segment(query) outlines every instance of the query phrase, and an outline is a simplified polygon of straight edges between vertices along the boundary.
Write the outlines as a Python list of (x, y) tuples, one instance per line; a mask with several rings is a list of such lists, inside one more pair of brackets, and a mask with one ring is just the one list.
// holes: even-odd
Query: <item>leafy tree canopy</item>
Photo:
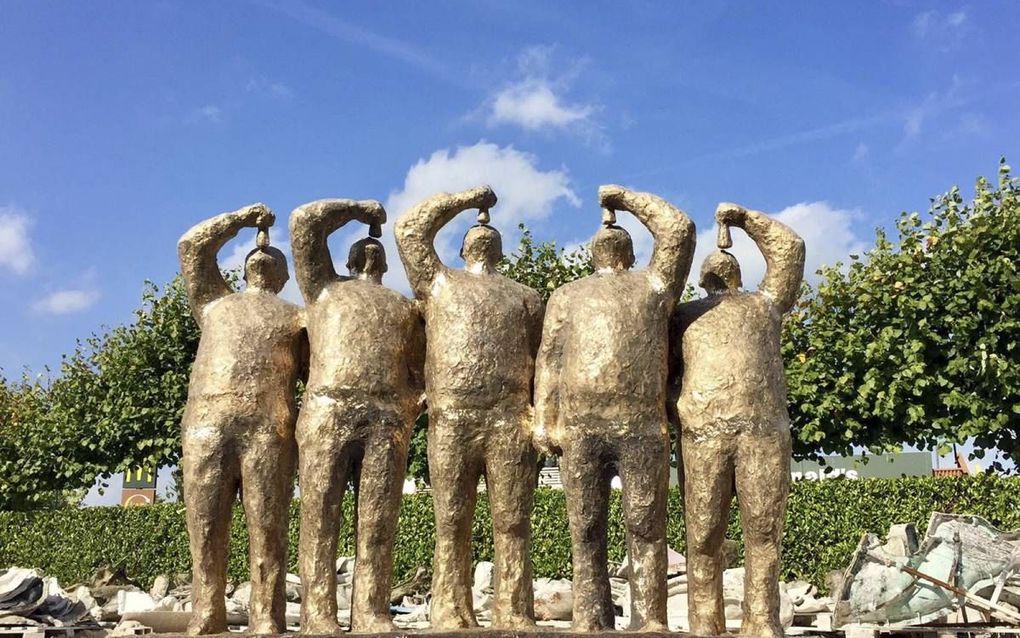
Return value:
[(1004, 160), (1000, 163), (997, 186), (978, 178), (973, 201), (965, 202), (957, 187), (932, 200), (929, 214), (903, 213), (896, 223), (895, 240), (879, 229), (874, 247), (848, 264), (823, 268), (817, 290), (810, 291), (786, 323), (783, 346), (789, 384), (791, 415), (797, 438), (797, 453), (821, 452), (851, 453), (853, 446), (898, 451), (903, 443), (946, 451), (949, 445), (973, 439), (979, 458), (985, 449), (996, 448), (1020, 464), (1020, 187)]

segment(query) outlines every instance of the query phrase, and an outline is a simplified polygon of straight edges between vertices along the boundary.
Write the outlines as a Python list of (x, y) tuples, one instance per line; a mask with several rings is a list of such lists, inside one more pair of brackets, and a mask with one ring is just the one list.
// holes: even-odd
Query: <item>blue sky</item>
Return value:
[[(211, 215), (263, 200), (283, 218), (298, 204), (322, 197), (376, 198), (386, 203), (391, 220), (416, 200), (433, 192), (491, 182), (501, 199), (492, 219), (514, 245), (516, 223), (525, 221), (539, 237), (570, 246), (586, 241), (600, 221), (595, 189), (610, 181), (661, 194), (689, 212), (710, 247), (712, 214), (718, 201), (733, 201), (780, 215), (808, 238), (811, 265), (832, 262), (868, 245), (875, 226), (889, 225), (899, 211), (925, 209), (929, 198), (958, 183), (968, 189), (978, 174), (993, 175), (999, 155), (1015, 156), (1020, 138), (1020, 51), (1014, 41), (1020, 10), (1016, 3), (699, 3), (398, 2), (390, 3), (249, 2), (57, 3), (8, 1), (0, 4), (0, 306), (0, 368), (9, 377), (55, 365), (79, 337), (130, 320), (145, 278), (165, 283), (177, 271), (175, 240), (192, 224)], [(223, 252), (224, 263), (236, 265), (253, 238), (248, 234)], [(395, 252), (386, 282), (406, 290)], [(347, 242), (359, 229), (334, 240), (335, 257), (343, 264)], [(458, 238), (452, 230), (440, 242), (452, 263)], [(745, 269), (755, 273), (754, 252), (744, 245)], [(635, 231), (638, 250), (648, 251), (648, 237)], [(285, 223), (273, 237), (285, 243)]]

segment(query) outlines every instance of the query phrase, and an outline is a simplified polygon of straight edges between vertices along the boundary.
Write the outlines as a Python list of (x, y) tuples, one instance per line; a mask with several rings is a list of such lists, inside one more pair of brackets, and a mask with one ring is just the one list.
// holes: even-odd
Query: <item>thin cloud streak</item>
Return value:
[(416, 67), (456, 86), (463, 84), (447, 67), (426, 53), (404, 41), (374, 32), (349, 22), (298, 0), (256, 0), (263, 6), (283, 14), (307, 26), (322, 32), (338, 40), (351, 44), (363, 46), (377, 53)]

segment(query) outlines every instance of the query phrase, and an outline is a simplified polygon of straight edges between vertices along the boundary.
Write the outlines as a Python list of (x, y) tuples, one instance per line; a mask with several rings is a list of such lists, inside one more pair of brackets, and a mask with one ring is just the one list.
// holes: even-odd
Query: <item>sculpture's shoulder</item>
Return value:
[(554, 303), (561, 304), (589, 293), (591, 290), (599, 285), (596, 275), (589, 275), (564, 284), (555, 290), (552, 294), (549, 301), (550, 305)]
[(542, 303), (541, 297), (537, 291), (530, 287), (520, 283), (503, 275), (499, 275), (503, 282), (502, 285), (513, 294), (520, 296), (528, 306), (538, 305)]

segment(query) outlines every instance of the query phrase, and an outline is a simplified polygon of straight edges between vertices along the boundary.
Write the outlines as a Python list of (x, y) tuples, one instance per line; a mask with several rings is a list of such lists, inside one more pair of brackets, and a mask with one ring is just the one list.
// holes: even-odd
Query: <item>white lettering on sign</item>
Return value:
[(819, 468), (818, 470), (796, 471), (791, 472), (791, 479), (794, 481), (804, 480), (813, 481), (828, 480), (842, 477), (851, 480), (860, 478), (859, 472), (855, 469), (837, 468)]

